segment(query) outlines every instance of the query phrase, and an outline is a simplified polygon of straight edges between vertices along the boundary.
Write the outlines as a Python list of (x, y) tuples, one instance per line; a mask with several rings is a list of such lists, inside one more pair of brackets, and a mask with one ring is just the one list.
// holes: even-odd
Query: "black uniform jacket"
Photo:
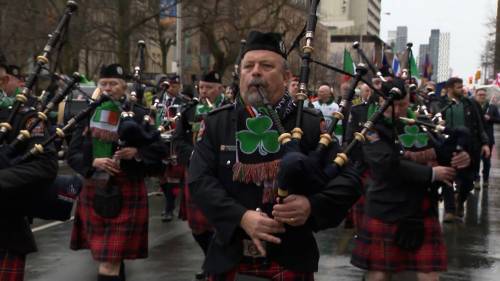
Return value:
[[(227, 105), (211, 112), (205, 120), (205, 130), (201, 140), (197, 143), (190, 163), (189, 174), (189, 187), (195, 203), (200, 207), (209, 220), (216, 227), (216, 234), (210, 246), (204, 267), (208, 273), (221, 273), (229, 271), (239, 263), (243, 255), (243, 238), (249, 239), (240, 225), (243, 214), (248, 210), (254, 210), (262, 204), (262, 188), (254, 184), (246, 184), (232, 181), (233, 174), (232, 169), (236, 159), (236, 105)], [(311, 216), (306, 225), (299, 227), (287, 227), (287, 231), (281, 236), (282, 244), (268, 248), (268, 257), (290, 270), (308, 272), (317, 271), (319, 256), (318, 249), (312, 231), (334, 226), (341, 222), (347, 211), (360, 195), (360, 178), (358, 173), (352, 170), (348, 170), (327, 185), (324, 191), (310, 196), (311, 210)], [(319, 137), (321, 116), (315, 111), (308, 109), (304, 109), (303, 124), (304, 135), (300, 143), (303, 151), (310, 151), (316, 147)], [(282, 124), (289, 132), (294, 126), (296, 115), (294, 111)]]
[[(166, 146), (159, 140), (142, 147), (137, 147), (138, 151), (138, 157), (139, 161), (135, 159), (120, 161), (120, 168), (129, 179), (138, 181), (143, 179), (147, 175), (154, 174), (158, 174), (162, 168), (162, 159), (165, 155), (167, 150)], [(88, 127), (90, 118), (81, 122), (73, 131), (68, 153), (68, 163), (70, 167), (85, 178), (90, 178), (96, 170), (93, 166), (92, 145), (92, 138)], [(134, 119), (139, 123), (143, 123), (144, 114), (148, 113), (148, 110), (141, 106), (135, 104), (134, 109)], [(93, 112), (89, 117), (93, 115)]]
[[(26, 162), (12, 166), (8, 166), (0, 170), (0, 249), (5, 249), (20, 254), (25, 254), (36, 251), (36, 245), (26, 217), (26, 205), (29, 201), (28, 198), (35, 198), (43, 191), (43, 187), (48, 186), (50, 182), (54, 179), (57, 173), (57, 159), (53, 146), (49, 145), (45, 150), (43, 154), (33, 157)], [(26, 122), (30, 122), (36, 115), (35, 110), (23, 108), (15, 117), (12, 125), (13, 129), (9, 134), (7, 138), (9, 143), (16, 137), (20, 129), (26, 129)], [(29, 149), (36, 143), (42, 143), (48, 136), (47, 125), (39, 125), (33, 132), (33, 136), (22, 148), (20, 154), (24, 154)], [(5, 121), (9, 113), (7, 110), (0, 110), (0, 120)]]
[(432, 185), (432, 167), (401, 158), (400, 150), (400, 146), (394, 144), (395, 137), (392, 127), (384, 123), (380, 122), (376, 126), (380, 140), (373, 142), (366, 142), (363, 146), (363, 153), (364, 161), (371, 170), (371, 176), (372, 180), (366, 189), (366, 203), (365, 210), (368, 216), (373, 217), (388, 222), (395, 222), (413, 216), (420, 210), (423, 197), (428, 190)]
[[(193, 100), (186, 103), (182, 109), (181, 113), (181, 117), (177, 120), (175, 130), (173, 136), (173, 142), (174, 148), (177, 154), (177, 158), (179, 163), (183, 165), (187, 166), (193, 150), (194, 149), (192, 124), (195, 122), (199, 122), (202, 120), (196, 120), (196, 107), (198, 102)], [(223, 106), (229, 104), (225, 99), (220, 106)]]

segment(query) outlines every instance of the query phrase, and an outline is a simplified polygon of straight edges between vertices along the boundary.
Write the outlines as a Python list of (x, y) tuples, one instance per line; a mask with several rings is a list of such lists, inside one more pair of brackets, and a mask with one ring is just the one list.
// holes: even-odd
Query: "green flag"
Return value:
[[(348, 50), (346, 49), (344, 49), (343, 66), (343, 70), (351, 74), (355, 74), (355, 66), (353, 62), (353, 60)], [(344, 78), (344, 80), (349, 80), (350, 77), (346, 75)]]
[(413, 53), (410, 53), (410, 57), (409, 60), (411, 75), (416, 78), (419, 79), (419, 73)]

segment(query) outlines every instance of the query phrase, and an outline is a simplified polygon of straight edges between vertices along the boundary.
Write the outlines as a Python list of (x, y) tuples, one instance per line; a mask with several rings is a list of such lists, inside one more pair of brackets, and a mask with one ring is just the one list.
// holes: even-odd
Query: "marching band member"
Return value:
[[(216, 71), (212, 71), (203, 75), (199, 82), (199, 102), (188, 102), (181, 111), (181, 115), (176, 124), (175, 132), (173, 138), (173, 143), (178, 159), (179, 163), (187, 167), (196, 142), (198, 138), (198, 133), (202, 130), (201, 125), (203, 120), (210, 111), (225, 105), (229, 103), (223, 96), (223, 88), (220, 75)], [(192, 232), (193, 237), (200, 247), (205, 255), (208, 251), (208, 247), (213, 235), (213, 228), (201, 211), (192, 200), (187, 185), (184, 188), (184, 194), (183, 203), (185, 203), (186, 217)], [(196, 275), (196, 279), (205, 279), (205, 274), (201, 272)]]
[[(47, 185), (54, 179), (57, 173), (57, 158), (53, 147), (48, 147), (43, 154), (36, 156), (28, 162), (15, 165), (11, 165), (3, 150), (0, 150), (0, 230), (0, 280), (23, 281), (26, 255), (37, 250), (35, 242), (25, 211), (20, 208), (29, 196), (35, 197), (40, 195), (41, 190), (40, 186)], [(11, 142), (16, 137), (20, 130), (26, 129), (36, 116), (36, 111), (28, 107), (24, 107), (14, 116), (11, 133), (7, 136), (7, 141)], [(23, 148), (23, 152), (28, 151), (35, 143), (41, 143), (48, 138), (48, 130), (44, 123), (40, 122), (31, 133), (32, 137)], [(3, 93), (7, 80), (7, 62), (0, 51), (0, 94), (0, 105), (9, 97)], [(0, 122), (5, 122), (10, 114), (11, 108), (0, 107)]]
[[(144, 179), (149, 165), (159, 165), (166, 149), (159, 140), (148, 145), (120, 147), (118, 141), (125, 137), (119, 135), (120, 117), (121, 110), (119, 101), (125, 97), (127, 89), (123, 67), (117, 64), (113, 64), (102, 67), (98, 83), (100, 91), (110, 94), (110, 99), (97, 107), (91, 118), (74, 131), (69, 148), (68, 164), (76, 171), (85, 178), (84, 186), (79, 197), (71, 240), (71, 250), (90, 249), (93, 259), (99, 262), (98, 281), (125, 280), (123, 260), (147, 258), (148, 252), (148, 200)], [(134, 118), (141, 121), (145, 111), (140, 106), (134, 105)]]

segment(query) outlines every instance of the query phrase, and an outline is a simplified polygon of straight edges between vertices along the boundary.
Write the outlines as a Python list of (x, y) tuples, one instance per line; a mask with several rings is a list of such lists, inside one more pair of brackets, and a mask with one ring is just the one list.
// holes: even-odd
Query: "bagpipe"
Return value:
[(470, 147), (470, 133), (468, 129), (464, 127), (455, 128), (451, 129), (443, 125), (426, 122), (421, 120), (402, 117), (400, 117), (400, 120), (410, 125), (417, 125), (427, 134), (435, 149), (438, 163), (439, 165), (450, 166), (451, 160), (455, 153), (458, 153), (462, 151), (467, 151)]
[(49, 61), (49, 57), (52, 51), (67, 30), (72, 14), (77, 10), (78, 6), (75, 1), (68, 1), (64, 13), (59, 22), (56, 28), (49, 36), (48, 42), (46, 44), (41, 55), (37, 56), (34, 68), (27, 79), (24, 87), (21, 92), (15, 97), (15, 101), (8, 117), (5, 122), (0, 123), (0, 144), (3, 144), (8, 134), (12, 129), (12, 123), (23, 105), (31, 101), (33, 102), (37, 100), (31, 93), (43, 68)]
[(156, 107), (147, 108), (141, 105), (140, 102), (143, 98), (145, 86), (142, 80), (142, 74), (145, 63), (145, 52), (146, 44), (142, 39), (137, 42), (139, 57), (139, 63), (135, 66), (132, 78), (134, 82), (129, 96), (121, 101), (120, 110), (121, 108), (120, 121), (118, 131), (119, 138), (118, 145), (121, 147), (143, 147), (159, 140), (161, 132), (157, 130), (155, 130), (152, 116), (153, 112)]
[[(46, 148), (56, 137), (51, 137), (40, 144), (35, 144), (32, 148), (28, 148), (28, 141), (32, 139), (34, 130), (48, 122), (47, 116), (74, 87), (80, 80), (79, 74), (74, 74), (65, 88), (47, 103), (42, 101), (32, 93), (41, 72), (49, 62), (49, 58), (53, 50), (60, 42), (68, 28), (71, 17), (78, 7), (76, 1), (68, 1), (64, 12), (55, 29), (50, 35), (41, 55), (37, 56), (33, 70), (28, 77), (24, 87), (20, 93), (16, 95), (15, 101), (5, 122), (0, 123), (0, 154), (2, 158), (1, 169), (30, 161), (35, 156), (45, 152)], [(81, 187), (81, 180), (75, 176), (58, 176), (51, 184), (43, 185), (36, 194), (31, 194), (26, 197), (26, 203), (22, 206), (28, 216), (49, 219), (65, 220), (69, 218), (73, 202)], [(11, 134), (16, 117), (20, 113), (22, 108), (27, 106), (38, 108), (37, 117), (32, 118), (25, 129), (19, 131), (17, 136), (7, 144), (7, 137)], [(63, 134), (64, 130), (58, 130), (57, 134)], [(70, 129), (71, 125), (66, 130)]]
[[(58, 175), (54, 181), (50, 184), (43, 186), (40, 191), (36, 195), (28, 196), (25, 203), (26, 205), (25, 211), (27, 216), (49, 220), (67, 220), (70, 218), (73, 205), (83, 185), (82, 179), (77, 175)], [(89, 107), (79, 113), (70, 119), (66, 125), (62, 128), (57, 128), (55, 134), (52, 135), (43, 142), (35, 145), (25, 153), (10, 160), (10, 165), (17, 165), (28, 161), (38, 155), (45, 153), (48, 146), (58, 138), (63, 138), (74, 129), (77, 124), (88, 117), (100, 104), (109, 99), (108, 95), (101, 95), (100, 98), (90, 103)]]
[[(299, 91), (296, 98), (297, 112), (295, 126), (291, 132), (287, 132), (283, 126), (277, 114), (267, 100), (264, 91), (261, 87), (256, 86), (266, 108), (266, 113), (276, 126), (279, 136), (278, 140), (282, 146), (284, 154), (280, 164), (277, 180), (278, 184), (278, 203), (291, 193), (298, 194), (310, 194), (321, 190), (329, 180), (337, 176), (348, 161), (348, 155), (356, 145), (364, 141), (364, 136), (383, 115), (384, 111), (391, 105), (393, 100), (401, 97), (400, 89), (394, 88), (384, 94), (362, 78), (368, 71), (363, 64), (357, 65), (356, 76), (329, 65), (316, 61), (312, 59), (313, 41), (317, 18), (316, 11), (319, 1), (312, 0), (310, 4), (309, 16), (305, 27), (305, 44), (303, 48), (299, 84)], [(303, 133), (301, 128), (304, 101), (307, 97), (308, 82), (311, 62), (348, 75), (354, 78), (347, 95), (344, 95), (339, 111), (334, 114), (333, 121), (327, 131), (321, 135), (316, 150), (306, 154), (301, 151), (300, 143)], [(339, 153), (340, 145), (335, 140), (334, 130), (339, 121), (348, 115), (357, 85), (360, 81), (364, 82), (376, 92), (386, 97), (386, 101), (364, 126), (364, 128), (346, 148), (343, 152)], [(333, 155), (337, 156), (331, 162)]]

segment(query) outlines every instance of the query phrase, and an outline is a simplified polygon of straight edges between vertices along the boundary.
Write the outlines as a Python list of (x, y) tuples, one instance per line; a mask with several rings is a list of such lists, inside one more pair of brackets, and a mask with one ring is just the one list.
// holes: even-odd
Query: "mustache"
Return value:
[(260, 87), (267, 87), (268, 84), (264, 79), (260, 78), (253, 78), (250, 82), (248, 86), (248, 88), (255, 87), (255, 88)]

